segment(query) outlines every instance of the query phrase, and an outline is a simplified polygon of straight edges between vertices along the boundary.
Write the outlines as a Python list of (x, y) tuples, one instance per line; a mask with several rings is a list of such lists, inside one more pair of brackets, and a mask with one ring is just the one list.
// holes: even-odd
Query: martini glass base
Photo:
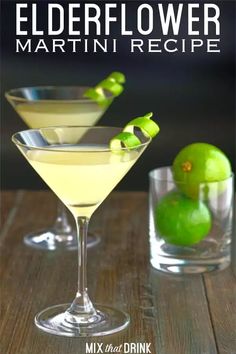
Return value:
[(46, 332), (52, 334), (60, 336), (75, 337), (83, 337), (102, 336), (112, 334), (120, 331), (124, 329), (129, 325), (130, 319), (126, 313), (108, 306), (98, 305), (95, 304), (97, 314), (94, 316), (94, 320), (86, 324), (74, 324), (70, 323), (65, 320), (65, 315), (66, 311), (70, 306), (70, 304), (63, 304), (50, 307), (44, 310), (35, 316), (35, 323), (37, 327)]
[[(56, 233), (53, 229), (49, 230), (42, 230), (38, 232), (33, 234), (29, 234), (24, 237), (24, 243), (28, 246), (41, 250), (53, 251), (60, 250), (65, 250), (72, 251), (78, 249), (78, 242), (75, 234), (71, 233), (72, 234), (60, 234)], [(87, 249), (97, 245), (100, 241), (100, 237), (97, 235), (89, 232), (87, 240)]]

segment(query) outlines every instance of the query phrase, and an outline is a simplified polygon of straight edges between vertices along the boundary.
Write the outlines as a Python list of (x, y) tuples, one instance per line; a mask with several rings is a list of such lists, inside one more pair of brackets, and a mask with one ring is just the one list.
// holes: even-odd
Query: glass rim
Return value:
[[(172, 178), (174, 177), (168, 177), (168, 176), (164, 178), (156, 176), (154, 176), (154, 173), (159, 170), (165, 170), (163, 169), (170, 170), (172, 173), (172, 166), (164, 166), (160, 167), (153, 169), (148, 173), (150, 181), (152, 179), (156, 181), (162, 182), (166, 182), (175, 184), (176, 183), (184, 185), (187, 182), (180, 181), (176, 181)], [(199, 184), (208, 184), (225, 182), (225, 181), (233, 179), (235, 175), (233, 171), (231, 171), (230, 177), (216, 181), (202, 182)]]
[[(58, 89), (88, 89), (93, 88), (92, 86), (68, 85), (50, 85), (46, 86), (42, 85), (42, 86), (38, 85), (40, 86), (28, 86), (11, 89), (5, 92), (5, 97), (10, 100), (12, 101), (16, 101), (24, 103), (36, 103), (34, 102), (41, 103), (57, 103), (55, 104), (62, 103), (85, 103), (85, 104), (90, 103), (94, 103), (98, 104), (97, 101), (89, 98), (64, 99), (34, 99), (30, 100), (26, 98), (14, 95), (14, 92), (27, 89), (43, 89), (47, 90)], [(106, 98), (110, 99), (114, 99), (115, 95), (107, 91), (104, 91)]]
[[(121, 127), (107, 126), (50, 126), (52, 127), (47, 127), (36, 129), (28, 129), (14, 133), (11, 138), (12, 142), (17, 146), (19, 146), (33, 150), (49, 151), (58, 152), (67, 152), (68, 154), (68, 150), (64, 148), (51, 149), (48, 147), (40, 147), (29, 145), (22, 143), (17, 140), (16, 135), (19, 134), (26, 132), (40, 132), (43, 130), (53, 130), (63, 128), (75, 129), (76, 128), (87, 128), (96, 130), (97, 129), (117, 129), (121, 131), (119, 132), (123, 132)], [(84, 150), (80, 151), (76, 150), (69, 150), (69, 152), (77, 153), (81, 152), (82, 153), (87, 152), (92, 153), (97, 152), (97, 153), (113, 151), (114, 152), (135, 150), (141, 147), (147, 146), (152, 140), (152, 138), (150, 137), (144, 137), (148, 140), (147, 141), (138, 145), (134, 147), (122, 147), (118, 149), (104, 148), (105, 149)], [(78, 146), (79, 144), (75, 145)]]

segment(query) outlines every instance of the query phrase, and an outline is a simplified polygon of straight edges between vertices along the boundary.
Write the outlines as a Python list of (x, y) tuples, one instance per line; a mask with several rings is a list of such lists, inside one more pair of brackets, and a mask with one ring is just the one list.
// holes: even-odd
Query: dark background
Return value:
[[(1, 141), (2, 148), (1, 160), (1, 181), (2, 189), (9, 189), (20, 188), (28, 189), (47, 188), (44, 184), (13, 145), (10, 138), (13, 133), (26, 128), (23, 122), (6, 101), (4, 97), (4, 92), (12, 88), (39, 85), (89, 85), (93, 86), (113, 70), (125, 72), (127, 79), (124, 93), (113, 104), (100, 121), (100, 125), (109, 125), (122, 126), (133, 117), (139, 116), (149, 111), (154, 111), (156, 120), (161, 128), (161, 132), (138, 162), (118, 186), (119, 189), (144, 190), (148, 185), (148, 172), (152, 169), (165, 165), (171, 164), (178, 151), (187, 144), (198, 141), (211, 143), (222, 149), (229, 157), (235, 170), (235, 32), (235, 1), (218, 1), (221, 11), (221, 53), (208, 54), (202, 50), (192, 53), (161, 54), (157, 53), (142, 53), (132, 54), (128, 52), (128, 40), (119, 36), (118, 29), (113, 37), (118, 38), (120, 51), (114, 54), (110, 53), (85, 54), (81, 53), (49, 54), (45, 53), (41, 54), (15, 53), (15, 1), (1, 1), (2, 38), (1, 51)], [(134, 15), (129, 17), (128, 27), (133, 27), (136, 21), (135, 10), (140, 2), (133, 1), (128, 3), (130, 11)], [(40, 13), (39, 24), (44, 25), (46, 20), (44, 7), (48, 1), (34, 1), (42, 6)], [(182, 23), (180, 38), (184, 38), (186, 29), (186, 22)], [(154, 33), (153, 38), (160, 38), (160, 34)], [(68, 1), (54, 1), (66, 5)], [(136, 38), (145, 38), (136, 34)], [(103, 1), (96, 2), (102, 6)]]

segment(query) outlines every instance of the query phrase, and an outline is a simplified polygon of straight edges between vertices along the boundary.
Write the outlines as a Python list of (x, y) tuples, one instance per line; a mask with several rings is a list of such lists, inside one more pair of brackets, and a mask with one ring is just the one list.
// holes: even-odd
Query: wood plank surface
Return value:
[(4, 219), (8, 226), (5, 237), (0, 240), (1, 262), (0, 270), (1, 288), (0, 354), (86, 354), (85, 343), (96, 342), (118, 346), (124, 343), (151, 342), (151, 354), (236, 354), (235, 336), (235, 278), (230, 269), (218, 273), (201, 276), (170, 276), (154, 271), (149, 264), (148, 221), (148, 213), (147, 194), (140, 192), (116, 192), (111, 194), (95, 213), (91, 221), (91, 229), (102, 234), (102, 242), (96, 247), (88, 251), (88, 281), (90, 296), (94, 301), (115, 306), (128, 312), (131, 317), (131, 323), (128, 329), (115, 335), (89, 339), (67, 338), (48, 335), (37, 329), (33, 324), (34, 315), (39, 311), (51, 305), (68, 302), (72, 300), (76, 290), (77, 272), (77, 252), (49, 252), (34, 250), (25, 246), (22, 241), (24, 234), (51, 224), (55, 215), (56, 199), (51, 192), (37, 192), (27, 191), (20, 194), (8, 192), (4, 196), (6, 204)]
[(9, 191), (7, 192), (1, 192), (0, 195), (0, 230), (1, 234), (3, 232), (3, 228), (7, 220), (10, 216), (10, 211), (12, 216), (16, 210), (15, 209), (16, 206), (17, 208), (17, 202), (23, 197), (22, 192), (18, 191), (19, 192)]
[(204, 275), (208, 300), (212, 319), (213, 326), (216, 338), (216, 341), (218, 349), (221, 354), (236, 354), (236, 280), (232, 270), (229, 268), (221, 272), (217, 272), (209, 274)]

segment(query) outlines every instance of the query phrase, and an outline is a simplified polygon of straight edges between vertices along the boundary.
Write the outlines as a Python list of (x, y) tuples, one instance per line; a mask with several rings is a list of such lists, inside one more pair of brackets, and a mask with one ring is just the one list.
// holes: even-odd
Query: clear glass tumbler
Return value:
[(233, 182), (234, 178), (232, 174), (228, 179), (219, 182), (201, 183), (198, 188), (198, 196), (195, 200), (183, 193), (189, 187), (174, 181), (172, 174), (171, 167), (162, 167), (154, 170), (150, 172), (149, 211), (150, 259), (152, 266), (158, 270), (170, 273), (202, 273), (208, 271), (220, 270), (226, 268), (230, 263), (232, 229), (233, 219)]

